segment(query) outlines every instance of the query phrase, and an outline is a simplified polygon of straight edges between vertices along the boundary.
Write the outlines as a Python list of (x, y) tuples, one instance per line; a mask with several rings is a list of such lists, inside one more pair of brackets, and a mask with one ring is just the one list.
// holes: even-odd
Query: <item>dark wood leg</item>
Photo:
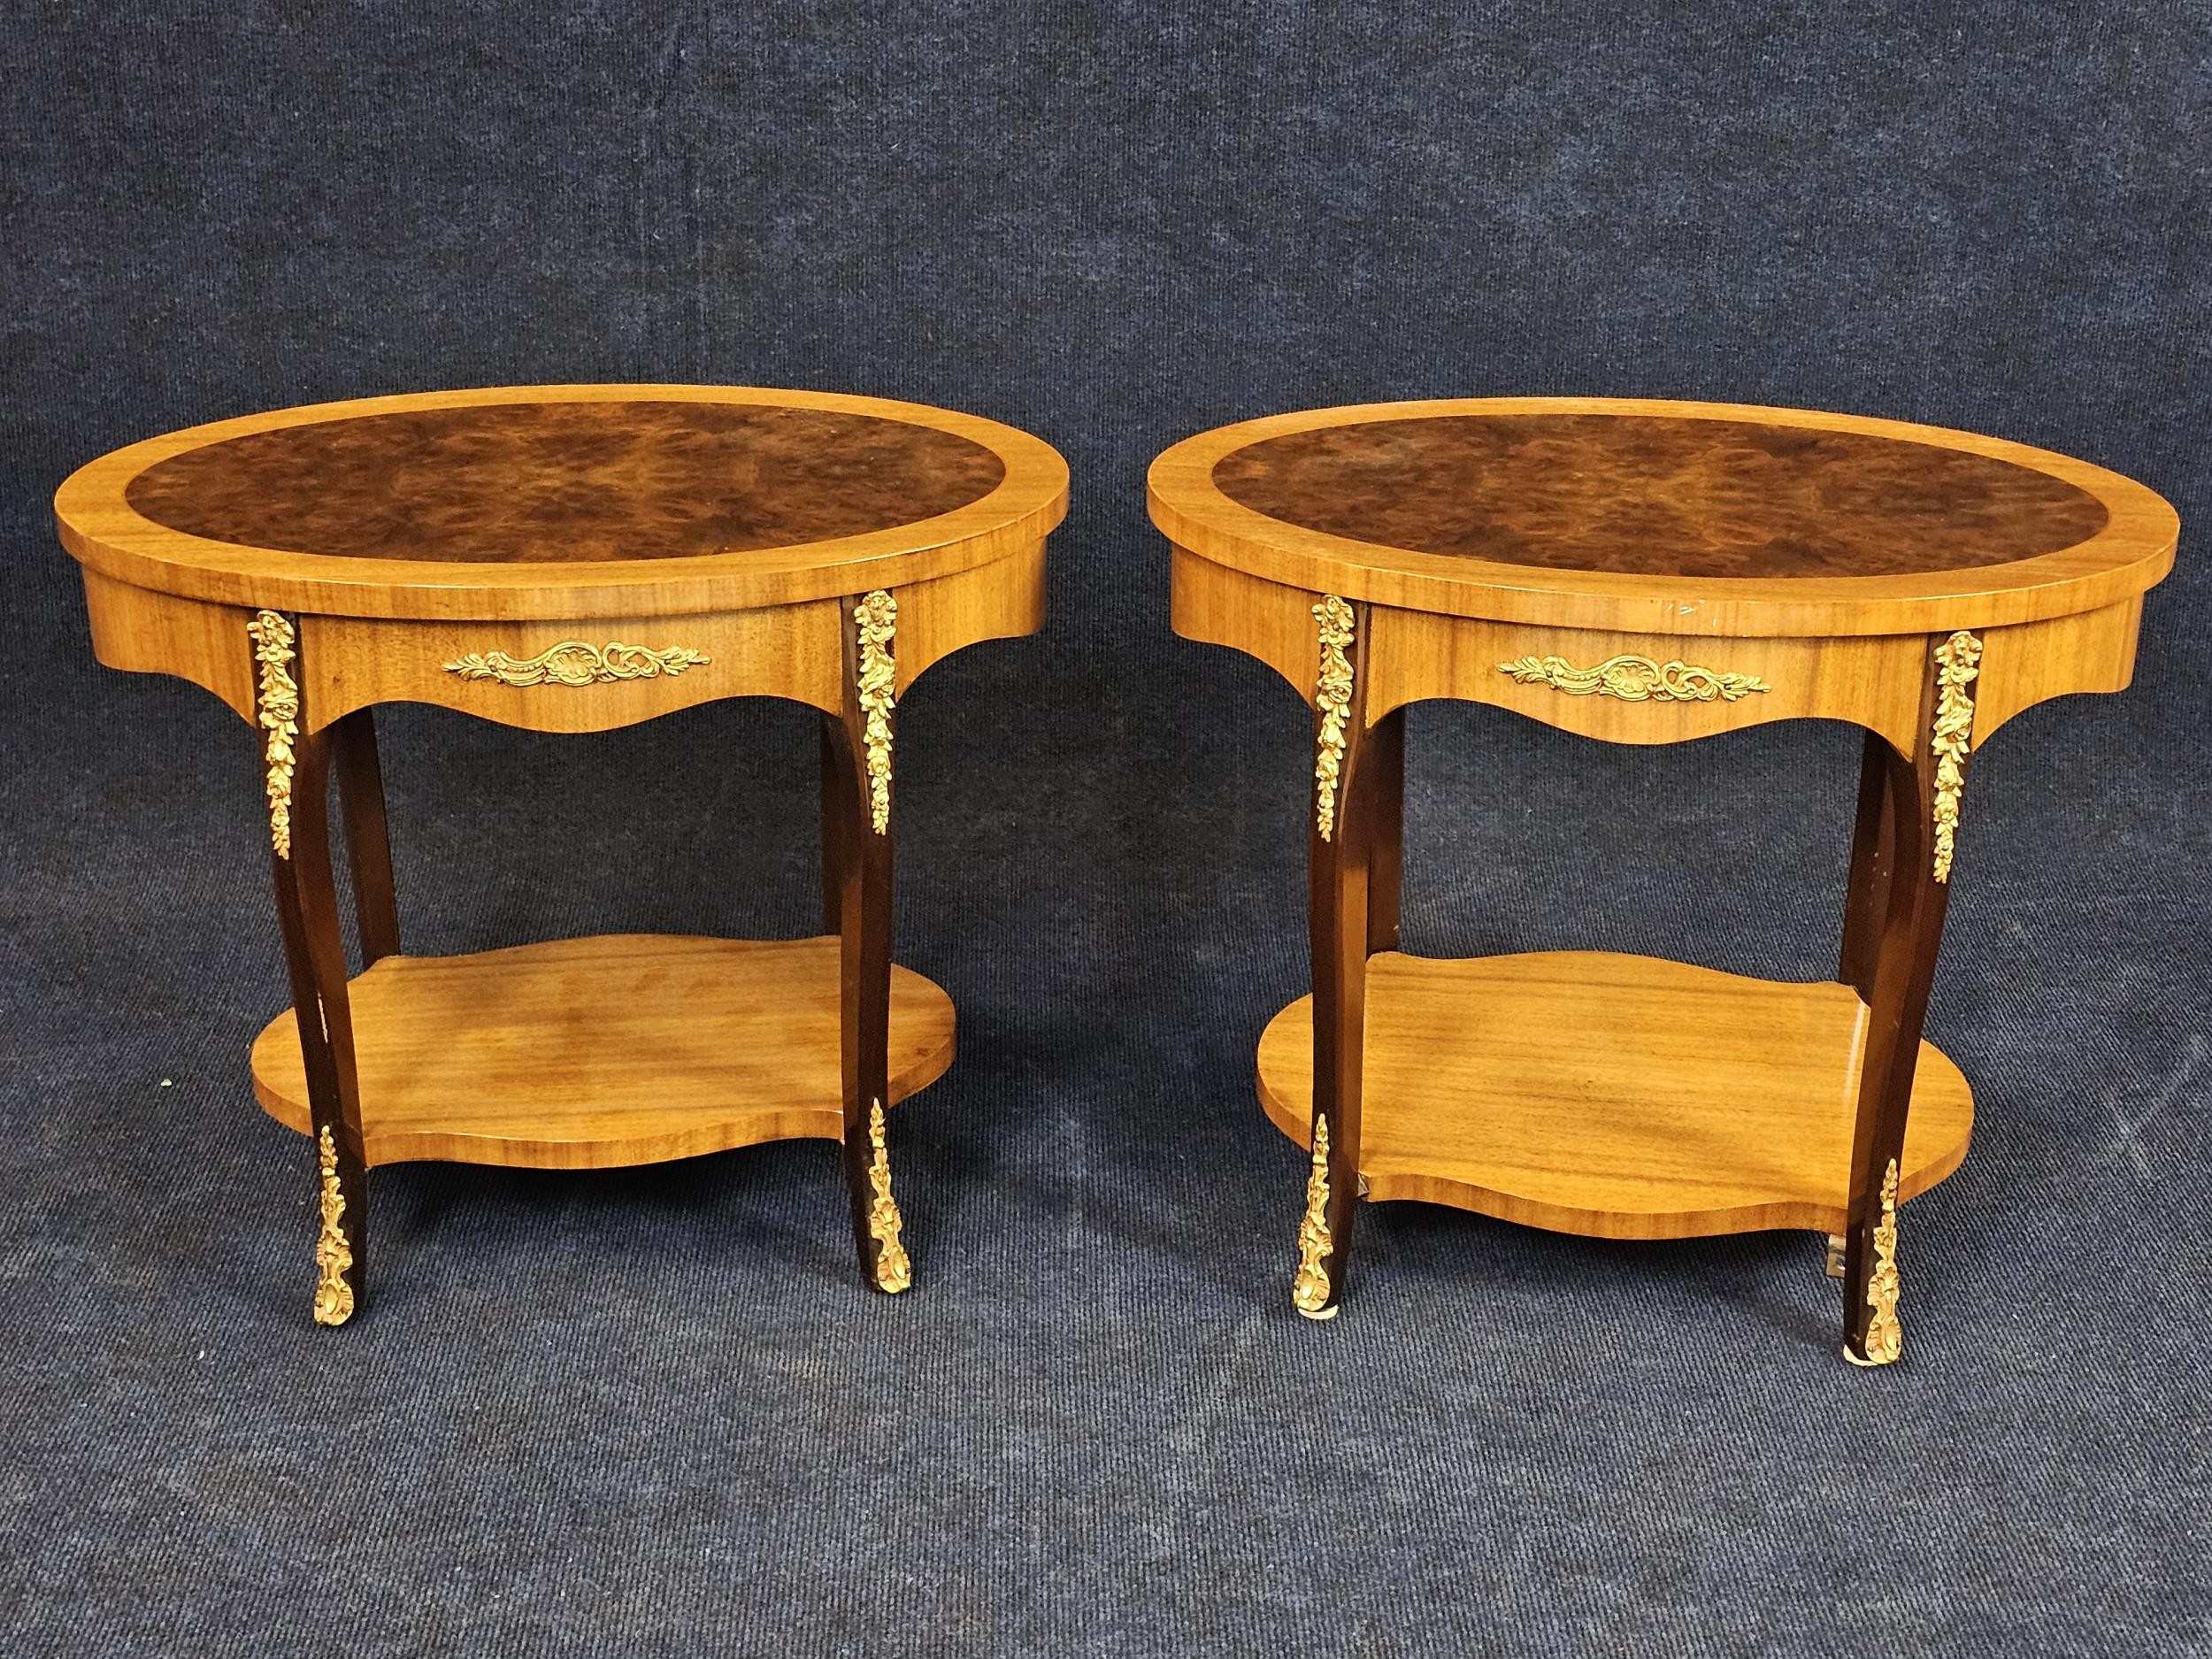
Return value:
[(1406, 710), (1402, 706), (1377, 720), (1363, 739), (1361, 762), (1364, 774), (1359, 791), (1368, 816), (1368, 954), (1399, 949), (1403, 833), (1404, 747)]
[(399, 950), (398, 920), (383, 787), (372, 710), (364, 707), (338, 719), (328, 729), (337, 778), (364, 968)]
[[(1861, 780), (1852, 850), (1838, 978), (1870, 1002), (1874, 990), (1876, 960), (1885, 918), (1895, 853), (1890, 833), (1888, 789), (1893, 751), (1886, 740), (1870, 731), (1863, 733)], [(1829, 1234), (1824, 1262), (1828, 1278), (1843, 1279), (1846, 1270), (1846, 1240), (1842, 1234)]]
[(1889, 885), (1894, 864), (1894, 848), (1891, 834), (1888, 790), (1893, 751), (1886, 740), (1873, 732), (1863, 733), (1863, 763), (1838, 977), (1868, 1000), (1873, 995), (1876, 959), (1885, 922)]
[(1330, 596), (1316, 607), (1320, 647), (1316, 720), (1316, 775), (1309, 825), (1310, 929), (1313, 990), (1313, 1112), (1307, 1205), (1300, 1230), (1300, 1260), (1294, 1285), (1294, 1305), (1309, 1318), (1333, 1318), (1340, 1305), (1348, 1263), (1359, 1179), (1365, 979), (1371, 937), (1370, 847), (1377, 817), (1365, 797), (1369, 733), (1363, 731), (1366, 610)]
[(892, 1192), (886, 1133), (894, 853), (892, 693), (895, 608), (887, 595), (875, 594), (846, 603), (846, 700), (842, 714), (824, 723), (825, 780), (824, 798), (826, 870), (837, 870), (836, 928), (841, 939), (841, 1024), (844, 1100), (843, 1156), (856, 1243), (865, 1279), (886, 1294), (906, 1290), (911, 1283), (911, 1264), (901, 1237), (902, 1222)]
[(334, 746), (328, 733), (295, 737), (288, 808), (288, 848), (273, 851), (274, 887), (307, 1081), (319, 1172), (318, 1284), (312, 1306), (314, 1321), (326, 1325), (343, 1325), (360, 1309), (365, 1282), (367, 1190), (359, 1101), (347, 988), (347, 972), (330, 854), (327, 797)]
[[(1862, 1366), (1891, 1363), (1901, 1353), (1897, 1255), (1899, 1176), (1911, 1091), (1948, 895), (1949, 837), (1938, 838), (1938, 812), (1955, 819), (1973, 707), (1965, 691), (1979, 649), (1969, 635), (1957, 635), (1932, 652), (1916, 754), (1909, 759), (1880, 742), (1886, 846), (1891, 856), (1871, 951), (1869, 1025), (1859, 1094), (1849, 1187), (1843, 1285), (1846, 1356)], [(1850, 972), (1853, 937), (1847, 935), (1846, 972)], [(1956, 656), (1962, 638), (1971, 654)]]
[(852, 798), (852, 760), (841, 734), (842, 720), (825, 713), (820, 732), (820, 840), (824, 933), (841, 932), (844, 881), (851, 853), (848, 837), (859, 808)]

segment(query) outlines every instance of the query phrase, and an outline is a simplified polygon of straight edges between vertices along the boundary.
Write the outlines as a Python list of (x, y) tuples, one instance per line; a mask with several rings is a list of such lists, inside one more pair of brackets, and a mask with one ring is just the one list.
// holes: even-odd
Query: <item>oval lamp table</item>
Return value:
[[(1332, 1317), (1343, 1292), (1356, 1197), (1424, 1199), (1581, 1235), (1649, 1240), (1786, 1227), (1826, 1231), (1843, 1290), (1845, 1354), (1859, 1364), (1900, 1356), (1899, 1206), (1953, 1171), (1966, 1154), (1973, 1102), (1959, 1069), (1922, 1038), (1971, 751), (2020, 710), (2062, 693), (2120, 690), (2131, 680), (2143, 594), (2170, 568), (2178, 520), (2164, 499), (2120, 475), (2055, 454), (1958, 432), (1837, 414), (1703, 403), (1546, 398), (1416, 402), (1284, 414), (1195, 435), (1161, 454), (1150, 471), (1150, 514), (1172, 545), (1173, 625), (1184, 637), (1237, 648), (1279, 671), (1315, 709), (1309, 849), (1313, 990), (1271, 1021), (1257, 1052), (1263, 1107), (1310, 1156), (1292, 1299), (1302, 1314)], [(1651, 958), (1579, 950), (1435, 961), (1398, 950), (1404, 708), (1432, 697), (1482, 703), (1615, 743), (1665, 744), (1793, 717), (1847, 720), (1866, 732), (1837, 981), (1773, 983)]]
[[(264, 1107), (313, 1142), (320, 1205), (313, 1319), (340, 1325), (362, 1304), (368, 1168), (414, 1158), (572, 1169), (640, 1164), (795, 1136), (840, 1139), (855, 1236), (866, 1282), (891, 1293), (911, 1282), (886, 1144), (884, 1110), (941, 1075), (953, 1056), (954, 1009), (940, 987), (890, 962), (896, 701), (930, 664), (973, 641), (1031, 634), (1042, 623), (1045, 538), (1065, 512), (1066, 466), (1046, 443), (1001, 424), (931, 408), (849, 396), (686, 386), (571, 386), (388, 396), (234, 419), (136, 443), (83, 466), (58, 492), (60, 539), (81, 565), (96, 655), (112, 668), (174, 674), (209, 689), (255, 726), (293, 1010), (253, 1044), (252, 1082)], [(820, 710), (824, 937), (766, 941), (635, 935), (559, 941), (444, 958), (403, 954), (373, 716), (378, 703), (427, 703), (538, 732), (600, 732), (719, 698), (788, 697)], [(361, 971), (349, 975), (336, 905), (326, 801), (334, 772), (357, 910)]]

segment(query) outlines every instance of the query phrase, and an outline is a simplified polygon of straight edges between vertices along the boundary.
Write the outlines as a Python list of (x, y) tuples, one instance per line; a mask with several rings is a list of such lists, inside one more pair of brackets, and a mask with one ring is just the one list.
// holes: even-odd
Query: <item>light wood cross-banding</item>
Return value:
[[(914, 1282), (895, 1200), (884, 1111), (936, 1079), (953, 1059), (954, 1009), (941, 989), (890, 962), (895, 703), (933, 663), (973, 641), (1030, 634), (1042, 623), (1045, 538), (1065, 512), (1066, 466), (1041, 441), (989, 420), (924, 406), (828, 394), (687, 386), (562, 386), (426, 394), (278, 411), (150, 439), (91, 462), (64, 482), (55, 503), (62, 542), (81, 565), (96, 654), (110, 666), (191, 680), (253, 723), (293, 1007), (254, 1043), (252, 1083), (265, 1108), (315, 1147), (320, 1222), (312, 1318), (343, 1325), (365, 1304), (368, 1169), (419, 1157), (566, 1169), (650, 1162), (791, 1137), (841, 1141), (852, 1236), (867, 1283), (891, 1293)], [(618, 935), (434, 958), (403, 955), (373, 706), (418, 701), (541, 732), (602, 732), (715, 700), (764, 695), (820, 710), (823, 934), (794, 941)], [(326, 798), (335, 775), (355, 895), (361, 962), (349, 968), (339, 925)]]
[[(1198, 434), (1162, 453), (1149, 471), (1151, 518), (1172, 545), (1173, 625), (1186, 638), (1236, 648), (1276, 669), (1313, 708), (1317, 801), (1309, 837), (1312, 992), (1277, 1015), (1258, 1047), (1263, 1107), (1313, 1158), (1292, 1271), (1297, 1311), (1325, 1317), (1344, 1296), (1356, 1199), (1425, 1199), (1570, 1233), (1643, 1240), (1799, 1226), (1843, 1237), (1844, 1349), (1856, 1363), (1887, 1363), (1902, 1353), (1898, 1206), (1950, 1174), (1966, 1155), (1974, 1105), (1959, 1070), (1921, 1037), (1948, 889), (1971, 851), (1969, 761), (2012, 716), (2052, 696), (2128, 686), (2144, 594), (2170, 568), (2178, 527), (2172, 507), (2141, 484), (2070, 457), (1971, 434), (1818, 411), (1642, 400), (1498, 398), (1369, 405), (1279, 415)], [(1835, 982), (1776, 985), (1668, 962), (1579, 951), (1429, 962), (1398, 950), (1405, 712), (1428, 698), (1483, 703), (1609, 742), (1669, 744), (1786, 718), (1844, 719), (1867, 733)]]

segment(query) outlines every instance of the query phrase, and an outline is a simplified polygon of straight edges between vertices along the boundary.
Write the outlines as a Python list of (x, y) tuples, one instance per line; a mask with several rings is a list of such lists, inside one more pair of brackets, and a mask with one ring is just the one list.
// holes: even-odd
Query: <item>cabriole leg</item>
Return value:
[(1972, 687), (1981, 650), (1977, 637), (1962, 630), (1932, 644), (1923, 700), (1923, 741), (1910, 759), (1881, 744), (1883, 840), (1890, 853), (1878, 922), (1847, 922), (1844, 972), (1853, 972), (1854, 927), (1871, 984), (1863, 989), (1870, 1010), (1852, 1156), (1843, 1281), (1846, 1357), (1860, 1366), (1892, 1363), (1901, 1353), (1898, 1220), (1901, 1169), (1910, 1095), (1948, 896), (1955, 828), (1973, 719)]
[(1309, 841), (1309, 918), (1313, 987), (1313, 1110), (1306, 1208), (1299, 1228), (1299, 1257), (1292, 1297), (1298, 1312), (1316, 1320), (1334, 1317), (1342, 1296), (1358, 1193), (1366, 964), (1371, 940), (1370, 848), (1377, 831), (1377, 814), (1367, 797), (1367, 733), (1364, 730), (1365, 609), (1328, 595), (1313, 607), (1317, 628), (1315, 771)]
[(843, 1094), (843, 1156), (855, 1240), (864, 1278), (876, 1290), (893, 1294), (910, 1287), (911, 1264), (902, 1239), (902, 1220), (892, 1192), (886, 1123), (894, 853), (893, 764), (896, 601), (880, 589), (846, 603), (846, 698), (841, 717), (826, 717), (824, 730), (824, 859), (826, 908), (833, 877), (835, 926), (841, 939), (841, 1026)]
[(319, 1219), (312, 1317), (317, 1324), (333, 1326), (347, 1323), (361, 1306), (366, 1264), (366, 1173), (343, 949), (331, 858), (327, 801), (335, 741), (330, 732), (307, 733), (296, 678), (296, 628), (288, 618), (265, 610), (250, 625), (256, 659), (262, 759), (269, 808), (273, 874), (311, 1107), (311, 1129), (316, 1156)]

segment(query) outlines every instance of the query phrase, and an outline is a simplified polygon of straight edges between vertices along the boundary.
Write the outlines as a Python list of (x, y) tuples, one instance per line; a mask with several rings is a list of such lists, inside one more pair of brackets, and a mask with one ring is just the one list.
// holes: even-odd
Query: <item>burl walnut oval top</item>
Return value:
[(1379, 603), (1564, 625), (1723, 634), (1865, 633), (1992, 625), (2097, 608), (2144, 590), (2170, 566), (2178, 521), (2162, 498), (2117, 474), (2042, 450), (1939, 428), (1808, 411), (1620, 400), (1494, 399), (1307, 411), (1206, 433), (1165, 452), (1152, 469), (1153, 518), (1181, 547), (1254, 574)]
[(1212, 480), (1225, 495), (1270, 517), (1344, 537), (1439, 555), (1572, 570), (1701, 577), (1856, 576), (1932, 571), (2008, 562), (2070, 548), (2102, 530), (2110, 516), (2098, 497), (2065, 480), (1999, 458), (1856, 434), (1717, 419), (1691, 421), (1649, 416), (1530, 414), (1379, 421), (1289, 434), (1235, 449), (1215, 465)]
[(423, 395), (292, 410), (201, 427), (130, 447), (79, 471), (56, 499), (65, 541), (87, 564), (129, 582), (232, 603), (369, 615), (659, 614), (787, 603), (943, 576), (1035, 543), (1065, 511), (1065, 464), (1038, 439), (978, 418), (882, 400), (742, 388), (582, 386)]
[(483, 405), (334, 419), (247, 434), (184, 452), (141, 472), (126, 488), (127, 503), (152, 522), (211, 540), (307, 553), (386, 559), (583, 562), (687, 557), (791, 546), (867, 534), (949, 512), (986, 496), (1005, 477), (1005, 465), (991, 449), (952, 433), (879, 417), (816, 409), (626, 400), (623, 402)]

